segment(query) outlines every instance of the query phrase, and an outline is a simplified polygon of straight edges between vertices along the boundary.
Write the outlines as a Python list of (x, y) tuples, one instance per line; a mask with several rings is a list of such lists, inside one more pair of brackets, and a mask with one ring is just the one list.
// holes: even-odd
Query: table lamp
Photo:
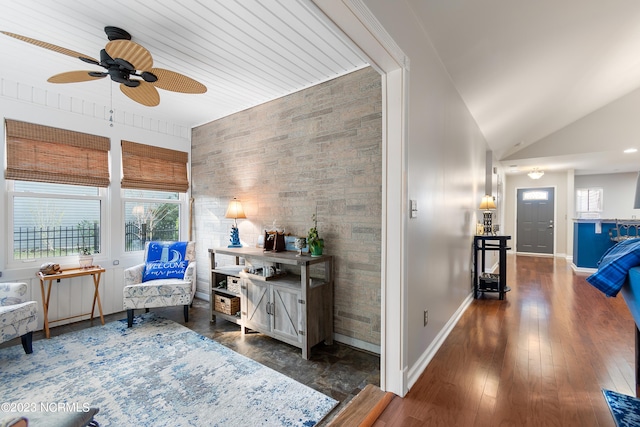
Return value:
[(231, 229), (231, 233), (230, 244), (227, 246), (230, 248), (238, 248), (242, 247), (242, 245), (239, 238), (239, 234), (237, 224), (237, 219), (245, 219), (246, 217), (241, 204), (239, 200), (234, 197), (229, 203), (225, 216), (227, 218), (234, 218), (234, 223)]
[(492, 214), (491, 210), (497, 209), (492, 196), (486, 194), (482, 199), (479, 209), (484, 210), (483, 216), (484, 234), (487, 235), (492, 235)]

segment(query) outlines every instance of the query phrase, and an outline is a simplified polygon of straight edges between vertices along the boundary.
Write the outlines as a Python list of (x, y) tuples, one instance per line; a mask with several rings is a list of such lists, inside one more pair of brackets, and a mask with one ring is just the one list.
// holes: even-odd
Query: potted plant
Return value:
[(90, 268), (93, 264), (93, 255), (90, 248), (85, 246), (78, 246), (78, 258), (79, 264), (81, 268)]
[(309, 246), (309, 250), (312, 257), (317, 257), (322, 255), (323, 251), (324, 244), (324, 240), (320, 237), (317, 228), (317, 214), (313, 214), (312, 219), (314, 222), (314, 226), (309, 230), (307, 238), (307, 242)]

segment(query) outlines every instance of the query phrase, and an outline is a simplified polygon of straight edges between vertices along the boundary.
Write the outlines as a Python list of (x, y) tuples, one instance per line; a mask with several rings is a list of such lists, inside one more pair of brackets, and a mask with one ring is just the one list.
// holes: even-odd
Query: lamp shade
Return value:
[(479, 209), (484, 210), (491, 210), (496, 209), (496, 206), (492, 196), (488, 195), (485, 195), (482, 199)]
[(246, 217), (241, 204), (237, 198), (233, 198), (229, 203), (225, 216), (226, 218), (241, 219), (245, 219)]

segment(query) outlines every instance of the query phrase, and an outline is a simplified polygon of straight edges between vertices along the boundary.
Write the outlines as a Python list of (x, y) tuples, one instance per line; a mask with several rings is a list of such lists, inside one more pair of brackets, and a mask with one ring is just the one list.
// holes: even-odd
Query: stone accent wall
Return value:
[(317, 211), (319, 234), (325, 241), (325, 253), (335, 256), (335, 275), (334, 324), (336, 333), (376, 346), (380, 344), (382, 184), (382, 113), (381, 78), (375, 70), (367, 68), (195, 128), (192, 134), (192, 195), (194, 199), (194, 234), (198, 249), (198, 291), (209, 293), (208, 248), (229, 245), (229, 230), (233, 220), (224, 218), (228, 201), (236, 196), (242, 203), (248, 219), (238, 221), (241, 241), (246, 246), (255, 246), (260, 235), (275, 222), (293, 235), (305, 236), (312, 225), (312, 215)]

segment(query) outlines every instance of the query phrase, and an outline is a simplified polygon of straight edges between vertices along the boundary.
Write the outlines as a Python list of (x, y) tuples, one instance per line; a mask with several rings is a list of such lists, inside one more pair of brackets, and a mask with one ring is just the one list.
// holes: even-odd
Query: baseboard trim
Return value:
[(553, 254), (536, 253), (524, 252), (516, 252), (516, 255), (521, 256), (543, 257), (552, 258), (556, 256)]
[(417, 381), (444, 342), (447, 337), (460, 319), (462, 315), (473, 301), (473, 295), (469, 294), (443, 328), (415, 364), (408, 372), (408, 389), (410, 389)]
[(592, 274), (598, 271), (597, 270), (596, 268), (591, 268), (579, 267), (577, 266), (573, 263), (571, 263), (571, 267), (574, 272), (579, 273)]
[(338, 333), (333, 333), (334, 340), (347, 345), (376, 354), (381, 355), (381, 349), (380, 345), (370, 343), (351, 337), (346, 336)]

